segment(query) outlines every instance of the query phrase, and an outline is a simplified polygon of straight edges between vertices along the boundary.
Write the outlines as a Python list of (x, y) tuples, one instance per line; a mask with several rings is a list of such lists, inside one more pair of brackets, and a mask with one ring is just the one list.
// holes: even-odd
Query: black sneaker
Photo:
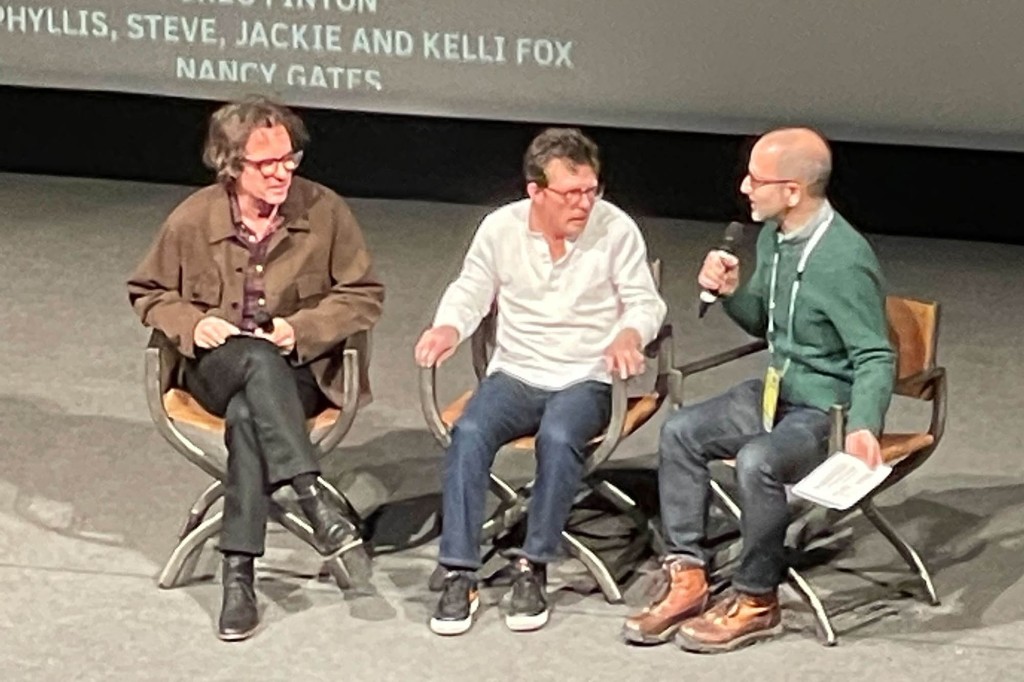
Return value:
[(434, 614), (430, 621), (430, 630), (436, 634), (449, 636), (462, 634), (469, 630), (472, 624), (473, 617), (479, 606), (479, 593), (476, 579), (464, 572), (448, 571), (444, 579), (441, 596)]
[(509, 611), (506, 617), (506, 625), (510, 630), (520, 632), (537, 630), (547, 623), (549, 616), (549, 609), (546, 597), (546, 569), (544, 565), (535, 564), (524, 558), (519, 558), (513, 565), (513, 580)]

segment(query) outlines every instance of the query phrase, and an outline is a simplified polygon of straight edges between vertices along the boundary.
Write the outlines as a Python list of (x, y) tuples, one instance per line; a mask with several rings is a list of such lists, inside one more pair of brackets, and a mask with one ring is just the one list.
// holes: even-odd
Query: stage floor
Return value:
[[(939, 360), (950, 372), (949, 420), (943, 444), (925, 467), (878, 500), (883, 509), (925, 557), (944, 603), (930, 608), (897, 555), (876, 536), (865, 532), (832, 566), (809, 573), (835, 615), (840, 645), (828, 650), (817, 643), (807, 617), (790, 598), (785, 637), (724, 657), (692, 657), (670, 646), (642, 650), (619, 644), (618, 631), (627, 608), (560, 589), (548, 628), (526, 636), (508, 632), (499, 616), (500, 590), (488, 591), (478, 622), (467, 636), (443, 640), (426, 629), (436, 598), (425, 586), (436, 556), (436, 541), (421, 542), (438, 499), (441, 452), (424, 427), (417, 400), (412, 345), (431, 317), (443, 287), (456, 275), (466, 246), (487, 207), (379, 200), (351, 200), (388, 289), (385, 314), (374, 334), (373, 379), (376, 402), (360, 413), (350, 434), (328, 472), (362, 507), (378, 509), (377, 543), (409, 547), (376, 557), (372, 595), (342, 595), (332, 583), (316, 580), (316, 558), (280, 532), (272, 533), (258, 588), (265, 623), (257, 637), (240, 644), (222, 644), (213, 636), (221, 589), (209, 578), (169, 592), (157, 588), (154, 577), (172, 547), (188, 506), (208, 480), (165, 443), (150, 424), (142, 390), (142, 352), (147, 335), (128, 305), (123, 283), (170, 209), (192, 190), (179, 186), (0, 174), (0, 347), (5, 355), (0, 382), (0, 680), (344, 679), (349, 680), (608, 680), (641, 679), (878, 680), (1015, 679), (1024, 661), (1024, 460), (1020, 427), (1024, 314), (1024, 246), (871, 236), (893, 292), (940, 301), (943, 306)], [(745, 339), (719, 310), (697, 322), (695, 273), (704, 253), (720, 236), (722, 225), (640, 217), (651, 255), (665, 260), (665, 293), (680, 363)], [(650, 466), (662, 414), (629, 441), (617, 458), (621, 466)], [(712, 394), (758, 370), (756, 359), (694, 380), (688, 401)], [(459, 353), (442, 374), (443, 394), (449, 398), (472, 384), (467, 351)], [(530, 470), (529, 457), (500, 463), (513, 476)], [(900, 404), (892, 421), (913, 422), (921, 413)], [(865, 531), (864, 519), (852, 519), (854, 530)], [(200, 566), (209, 575), (213, 555)]]

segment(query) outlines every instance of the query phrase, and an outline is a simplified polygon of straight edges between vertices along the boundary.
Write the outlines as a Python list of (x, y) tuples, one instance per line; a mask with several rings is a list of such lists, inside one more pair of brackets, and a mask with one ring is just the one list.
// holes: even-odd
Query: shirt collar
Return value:
[(780, 228), (778, 241), (782, 244), (799, 244), (807, 241), (814, 233), (832, 214), (833, 210), (827, 198), (819, 208), (819, 210), (810, 218), (806, 224), (791, 232), (787, 233), (782, 233)]
[[(282, 204), (278, 212), (283, 221), (277, 229), (286, 229), (290, 231), (310, 231), (308, 211), (321, 193), (315, 184), (296, 176), (293, 181), (286, 199)], [(241, 222), (236, 197), (231, 187), (222, 185), (212, 203), (209, 218), (209, 242), (214, 243), (235, 236), (238, 232), (238, 226)]]

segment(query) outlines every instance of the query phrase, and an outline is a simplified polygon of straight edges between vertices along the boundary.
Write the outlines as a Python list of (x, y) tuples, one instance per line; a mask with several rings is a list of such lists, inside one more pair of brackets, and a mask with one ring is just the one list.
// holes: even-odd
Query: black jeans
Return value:
[(780, 404), (773, 431), (767, 433), (762, 426), (761, 405), (763, 381), (753, 380), (741, 384), (721, 395), (695, 405), (681, 408), (667, 419), (661, 430), (659, 474), (660, 503), (668, 555), (687, 558), (703, 565), (708, 561), (704, 546), (710, 490), (708, 465), (710, 460), (735, 457), (743, 544), (740, 565), (733, 579), (734, 588), (751, 595), (773, 592), (784, 579), (787, 569), (784, 553), (784, 545), (789, 516), (785, 485), (796, 482), (823, 461), (827, 452), (829, 427), (828, 414), (815, 408)]
[(186, 388), (206, 410), (226, 419), (225, 441), (228, 453), (224, 500), (224, 518), (219, 547), (221, 551), (262, 555), (271, 491), (301, 474), (318, 474), (319, 468), (306, 426), (306, 417), (315, 416), (327, 403), (308, 367), (293, 368), (272, 343), (249, 337), (232, 337), (217, 349), (197, 351), (197, 358), (186, 363), (184, 373)]

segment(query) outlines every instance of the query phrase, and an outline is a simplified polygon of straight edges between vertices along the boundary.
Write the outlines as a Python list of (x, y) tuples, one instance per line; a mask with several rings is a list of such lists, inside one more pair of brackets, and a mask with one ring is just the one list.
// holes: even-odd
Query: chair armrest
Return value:
[(155, 422), (166, 418), (163, 402), (163, 396), (172, 386), (172, 376), (181, 358), (177, 350), (166, 336), (161, 331), (153, 329), (145, 350), (145, 376), (144, 381), (150, 415)]
[(945, 369), (941, 367), (933, 367), (931, 368), (903, 378), (896, 381), (894, 387), (895, 391), (900, 394), (919, 395), (927, 388), (931, 387), (941, 378), (945, 376)]
[(670, 341), (673, 336), (673, 328), (671, 324), (665, 324), (661, 326), (656, 337), (644, 347), (643, 352), (646, 357), (650, 359), (656, 358), (662, 353), (666, 346), (666, 341)]
[[(153, 357), (155, 363), (152, 368), (160, 370), (153, 375), (159, 386), (161, 393), (166, 393), (172, 386), (173, 375), (183, 357), (163, 332), (154, 329), (151, 334), (146, 347), (146, 358)], [(147, 370), (151, 369), (147, 364)]]
[(489, 363), (494, 349), (496, 333), (497, 310), (493, 302), (491, 308), (483, 318), (470, 338), (469, 346), (471, 350), (472, 366), (478, 382), (482, 381), (486, 376)]
[(674, 404), (679, 405), (683, 404), (683, 380), (687, 377), (723, 365), (741, 358), (767, 349), (768, 345), (764, 339), (757, 339), (744, 344), (679, 366), (669, 370), (670, 375), (670, 395)]
[(934, 367), (898, 380), (894, 386), (894, 392), (900, 395), (931, 401), (932, 405), (932, 413), (930, 422), (929, 431), (933, 438), (933, 448), (937, 445), (943, 436), (946, 419), (946, 413), (947, 375), (944, 367)]
[(180, 357), (177, 350), (161, 332), (154, 330), (145, 350), (144, 387), (150, 416), (159, 433), (181, 454), (188, 460), (215, 479), (222, 479), (225, 472), (205, 453), (181, 433), (168, 416), (163, 401), (163, 396), (170, 387), (170, 378)]
[[(360, 378), (363, 359), (358, 348), (346, 348), (343, 352), (342, 362), (343, 382), (343, 403), (340, 407), (340, 415), (322, 437), (314, 443), (322, 457), (334, 450), (350, 429), (359, 407), (360, 387)], [(368, 348), (365, 353), (369, 353)]]
[(587, 476), (604, 463), (615, 450), (622, 438), (628, 407), (628, 399), (626, 385), (626, 381), (613, 374), (611, 388), (611, 409), (609, 423), (604, 437), (587, 459), (584, 465), (583, 477)]
[(434, 437), (443, 448), (447, 448), (451, 442), (450, 430), (441, 417), (440, 409), (437, 403), (436, 390), (436, 366), (421, 367), (419, 371), (419, 395), (421, 410), (428, 427)]
[(150, 344), (145, 350), (144, 385), (149, 413), (154, 422), (158, 424), (167, 417), (163, 403), (164, 387), (161, 378), (164, 368), (161, 355), (161, 349), (153, 345), (151, 340)]
[(757, 352), (767, 349), (768, 345), (766, 341), (758, 339), (713, 355), (676, 367), (675, 369), (683, 378), (727, 363)]
[(929, 431), (933, 438), (933, 447), (937, 447), (944, 433), (947, 408), (947, 375), (944, 367), (937, 367), (928, 371), (928, 384), (931, 388), (932, 410), (931, 420)]

